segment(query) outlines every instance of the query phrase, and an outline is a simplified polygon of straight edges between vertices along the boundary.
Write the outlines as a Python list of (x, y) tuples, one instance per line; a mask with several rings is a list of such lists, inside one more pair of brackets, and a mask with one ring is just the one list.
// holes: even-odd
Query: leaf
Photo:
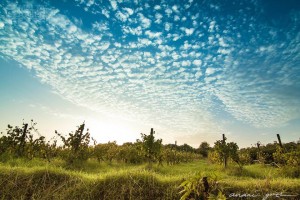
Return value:
[(181, 200), (186, 200), (186, 198), (190, 195), (191, 191), (187, 191), (180, 199)]
[(185, 180), (185, 181), (181, 183), (179, 187), (183, 187), (184, 186), (191, 181), (187, 180)]

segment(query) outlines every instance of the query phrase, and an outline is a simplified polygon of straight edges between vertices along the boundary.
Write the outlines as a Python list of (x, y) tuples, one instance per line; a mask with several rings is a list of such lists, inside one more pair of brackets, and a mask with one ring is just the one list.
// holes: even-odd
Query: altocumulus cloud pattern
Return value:
[(216, 122), (220, 115), (257, 127), (275, 127), (299, 117), (300, 92), (300, 13), (298, 9), (282, 8), (272, 9), (276, 1), (270, 1), (270, 5), (261, 1), (240, 0), (198, 1), (194, 0), (162, 1), (113, 0), (109, 1), (78, 0), (61, 2), (57, 1), (39, 1), (28, 3), (5, 1), (0, 4), (0, 47), (1, 57), (14, 60), (29, 70), (44, 83), (50, 85), (56, 93), (75, 104), (103, 113), (120, 115), (126, 118), (143, 121), (162, 126), (171, 127), (179, 131), (208, 132), (220, 128)]

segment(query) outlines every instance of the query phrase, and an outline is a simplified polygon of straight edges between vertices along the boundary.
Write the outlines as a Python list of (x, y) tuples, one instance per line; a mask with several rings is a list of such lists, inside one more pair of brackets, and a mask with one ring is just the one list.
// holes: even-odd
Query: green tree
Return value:
[(141, 163), (145, 160), (144, 159), (142, 152), (140, 151), (139, 144), (137, 143), (132, 144), (134, 143), (126, 142), (128, 143), (125, 143), (121, 146), (119, 146), (118, 159), (126, 163), (132, 163), (134, 164)]
[(227, 167), (227, 162), (230, 157), (232, 160), (240, 165), (240, 162), (238, 154), (238, 150), (239, 148), (237, 144), (233, 142), (227, 143), (226, 142), (226, 138), (225, 136), (223, 140), (219, 140), (215, 142), (214, 149), (216, 152), (218, 156), (220, 161), (224, 163), (224, 167)]
[(206, 142), (202, 142), (199, 147), (198, 150), (201, 155), (205, 158), (209, 157), (208, 156), (208, 153), (210, 149), (210, 145)]
[(157, 159), (159, 158), (161, 151), (162, 145), (162, 141), (163, 140), (159, 139), (156, 140), (154, 136), (155, 132), (154, 133), (153, 128), (151, 128), (151, 131), (149, 135), (148, 135), (141, 133), (143, 148), (145, 155), (146, 158), (151, 168), (153, 162)]
[(21, 128), (17, 126), (16, 125), (14, 129), (12, 125), (8, 125), (8, 127), (6, 135), (2, 135), (0, 139), (0, 154), (4, 154), (4, 153), (9, 156), (21, 157), (25, 157), (26, 158), (31, 159), (36, 156), (41, 156), (41, 149), (45, 144), (45, 137), (41, 136), (37, 138), (33, 136), (33, 131), (37, 132), (37, 128), (36, 130), (34, 126), (37, 124), (32, 121), (31, 119), (31, 123), (30, 125), (23, 123), (23, 127)]
[(116, 141), (112, 141), (114, 142), (108, 142), (106, 145), (105, 143), (106, 147), (106, 153), (105, 157), (108, 162), (109, 160), (109, 163), (112, 163), (112, 160), (117, 158), (117, 156), (119, 151), (118, 144), (117, 146)]
[(86, 133), (85, 134), (83, 133), (85, 125), (83, 122), (78, 128), (75, 132), (76, 133), (69, 133), (69, 137), (66, 137), (56, 131), (55, 132), (62, 140), (64, 144), (63, 147), (64, 149), (68, 150), (67, 162), (70, 164), (73, 164), (75, 160), (76, 161), (84, 161), (88, 159), (89, 152), (88, 147), (88, 146), (90, 142), (90, 134), (88, 128)]

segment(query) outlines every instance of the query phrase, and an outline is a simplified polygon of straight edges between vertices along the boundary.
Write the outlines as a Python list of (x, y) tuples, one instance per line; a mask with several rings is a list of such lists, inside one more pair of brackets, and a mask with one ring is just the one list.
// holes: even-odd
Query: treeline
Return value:
[(8, 125), (6, 133), (1, 132), (0, 143), (0, 161), (10, 160), (12, 158), (25, 158), (29, 160), (36, 158), (41, 158), (45, 159), (49, 162), (56, 157), (64, 160), (70, 165), (90, 159), (95, 159), (99, 162), (111, 162), (115, 161), (136, 164), (147, 162), (151, 165), (154, 163), (161, 165), (164, 163), (171, 165), (186, 162), (190, 162), (200, 158), (201, 157), (196, 149), (186, 144), (182, 145), (171, 144), (163, 145), (161, 139), (155, 139), (155, 133), (152, 128), (149, 135), (141, 133), (141, 139), (137, 139), (136, 142), (129, 142), (119, 145), (115, 141), (111, 142), (98, 144), (96, 140), (90, 137), (89, 129), (85, 129), (85, 125), (84, 123), (79, 126), (76, 131), (65, 135), (56, 131), (55, 130), (56, 137), (47, 142), (44, 136), (41, 135), (35, 127), (36, 123), (31, 120), (31, 124), (23, 124), (22, 127)]
[(8, 125), (6, 133), (1, 133), (0, 142), (0, 161), (5, 161), (14, 158), (25, 158), (30, 160), (34, 158), (41, 158), (45, 159), (49, 162), (56, 157), (64, 160), (70, 165), (90, 159), (95, 159), (99, 162), (111, 162), (115, 161), (136, 164), (148, 162), (150, 166), (154, 163), (172, 165), (184, 162), (190, 162), (202, 158), (208, 158), (209, 162), (224, 164), (225, 168), (229, 162), (237, 163), (240, 166), (247, 164), (261, 163), (273, 165), (278, 167), (286, 165), (296, 167), (300, 167), (300, 142), (290, 142), (285, 144), (277, 143), (262, 145), (258, 143), (256, 147), (252, 147), (239, 149), (238, 145), (233, 142), (226, 142), (227, 138), (223, 135), (223, 139), (216, 141), (212, 147), (206, 142), (202, 142), (198, 148), (194, 148), (187, 144), (182, 145), (172, 144), (163, 145), (161, 139), (156, 139), (154, 130), (152, 128), (149, 135), (141, 133), (141, 138), (136, 140), (136, 142), (128, 142), (118, 146), (115, 141), (101, 144), (91, 137), (88, 129), (85, 130), (85, 123), (81, 124), (75, 131), (65, 135), (55, 131), (56, 137), (47, 142), (44, 137), (35, 128), (36, 124), (32, 120), (30, 124), (23, 124), (22, 127)]
[(296, 166), (300, 166), (300, 144), (299, 140), (296, 144), (296, 142), (292, 142), (286, 143), (281, 146), (277, 143), (270, 143), (266, 145), (258, 145), (258, 147), (250, 147), (241, 149), (239, 152), (241, 162), (245, 164), (252, 164), (257, 163), (268, 164), (277, 166), (284, 165)]
[[(296, 167), (296, 168), (300, 167), (300, 140), (297, 142), (291, 142), (282, 144), (279, 135), (276, 136), (279, 138), (279, 142), (270, 143), (266, 145), (263, 145), (258, 142), (256, 147), (251, 147), (239, 149), (238, 145), (234, 142), (226, 143), (226, 138), (223, 134), (223, 140), (219, 140), (215, 142), (213, 148), (207, 147), (206, 150), (208, 160), (214, 163), (223, 163), (226, 168), (227, 162), (232, 162), (236, 163), (240, 166), (252, 164), (257, 163), (275, 166), (276, 167), (287, 166)], [(298, 170), (298, 175), (296, 176), (300, 176), (300, 170)]]

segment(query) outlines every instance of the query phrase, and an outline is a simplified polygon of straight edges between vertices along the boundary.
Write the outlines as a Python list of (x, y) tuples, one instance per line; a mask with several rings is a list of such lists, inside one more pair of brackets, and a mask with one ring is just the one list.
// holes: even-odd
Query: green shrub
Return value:
[(65, 158), (69, 164), (73, 164), (74, 162), (81, 161), (86, 161), (89, 157), (90, 152), (89, 152), (90, 134), (87, 128), (87, 132), (85, 134), (83, 133), (85, 125), (84, 122), (83, 124), (79, 126), (77, 130), (73, 133), (71, 132), (68, 137), (66, 137), (56, 131), (55, 132), (62, 140), (64, 145), (62, 149), (61, 150), (61, 154), (66, 154), (62, 157)]

